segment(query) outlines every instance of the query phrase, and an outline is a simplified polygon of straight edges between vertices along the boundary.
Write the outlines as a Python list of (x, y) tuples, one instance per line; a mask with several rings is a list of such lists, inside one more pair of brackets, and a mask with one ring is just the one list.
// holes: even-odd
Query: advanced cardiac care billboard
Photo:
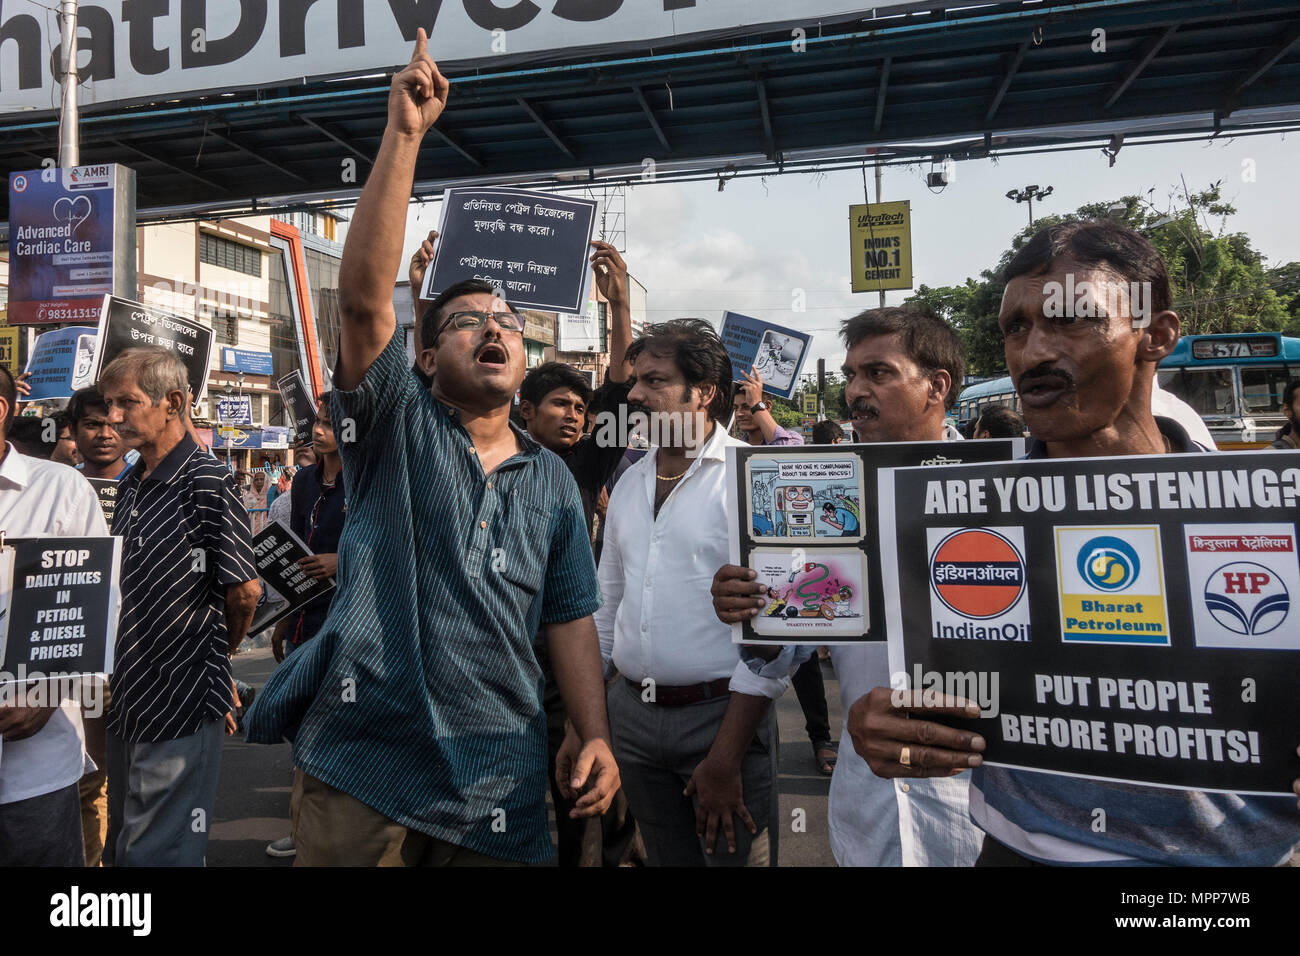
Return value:
[(103, 164), (62, 169), (53, 168), (13, 173), (9, 176), (10, 262), (8, 322), (15, 324), (88, 324), (98, 320), (104, 296), (122, 292), (134, 296), (136, 283), (136, 251), (134, 221), (134, 171), (119, 165)]

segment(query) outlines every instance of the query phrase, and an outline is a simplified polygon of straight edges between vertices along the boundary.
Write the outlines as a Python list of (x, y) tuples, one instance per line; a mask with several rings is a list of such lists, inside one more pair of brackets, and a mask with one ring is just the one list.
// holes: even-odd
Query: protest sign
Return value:
[(87, 478), (87, 480), (95, 490), (107, 525), (111, 528), (116, 507), (118, 488), (118, 482), (114, 479)]
[(258, 574), (273, 593), (264, 593), (265, 601), (260, 603), (247, 633), (253, 634), (275, 624), (284, 617), (304, 607), (316, 599), (333, 591), (335, 584), (333, 579), (317, 579), (306, 574), (297, 564), (299, 560), (313, 553), (292, 531), (277, 521), (271, 521), (254, 537), (253, 547)]
[(291, 422), (291, 430), (294, 445), (302, 445), (312, 443), (311, 433), (316, 420), (315, 405), (301, 368), (280, 379), (277, 383), (286, 412)]
[(28, 383), (32, 391), (26, 400), (36, 402), (69, 397), (78, 389), (94, 383), (93, 371), (97, 337), (97, 328), (93, 327), (74, 326), (45, 332), (37, 336), (25, 370), (31, 374)]
[(87, 538), (55, 537), (8, 539), (0, 553), (0, 612), (3, 616), (3, 635), (0, 640), (0, 683), (11, 683), (37, 674), (66, 674), (111, 673), (120, 602), (119, 585), (121, 538), (108, 536)]
[(887, 614), (890, 665), (897, 684), (958, 694), (981, 704), (981, 718), (960, 724), (984, 734), (988, 764), (1155, 785), (1230, 792), (1288, 794), (1300, 771), (1300, 699), (1294, 691), (1300, 669), (1300, 584), (1295, 517), (1300, 498), (1300, 453), (1268, 452), (1048, 460), (949, 468), (940, 479), (913, 468), (880, 472), (881, 575), (897, 593)]
[(1021, 438), (982, 441), (849, 444), (834, 446), (756, 446), (727, 448), (730, 563), (756, 569), (758, 580), (769, 589), (770, 602), (754, 620), (733, 625), (733, 639), (742, 643), (769, 644), (811, 643), (828, 644), (884, 640), (884, 590), (878, 571), (880, 542), (872, 526), (876, 512), (877, 468), (907, 465), (946, 466), (975, 461), (1006, 461), (1024, 452)]
[(597, 201), (516, 189), (486, 188), (454, 188), (444, 193), (438, 240), (422, 289), (421, 298), (430, 299), (457, 282), (479, 278), (499, 288), (501, 297), (517, 308), (572, 313), (584, 312), (589, 296), (591, 241), (596, 221)]
[(811, 336), (796, 330), (728, 311), (724, 316), (720, 332), (720, 337), (732, 362), (733, 381), (743, 381), (743, 373), (748, 373), (753, 366), (764, 381), (764, 391), (788, 399), (792, 398), (797, 386), (799, 372), (811, 341)]
[(186, 367), (192, 403), (197, 404), (205, 394), (214, 335), (211, 329), (193, 320), (169, 314), (133, 301), (105, 295), (103, 302), (92, 380), (97, 381), (100, 373), (118, 354), (130, 348), (148, 346), (160, 346), (174, 351)]

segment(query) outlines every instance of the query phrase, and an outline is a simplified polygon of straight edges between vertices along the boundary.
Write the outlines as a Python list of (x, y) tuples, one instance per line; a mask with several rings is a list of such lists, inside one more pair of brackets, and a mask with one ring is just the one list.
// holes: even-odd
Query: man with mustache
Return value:
[[(743, 444), (725, 433), (732, 406), (732, 367), (725, 348), (710, 324), (698, 319), (680, 319), (652, 326), (628, 349), (634, 368), (629, 403), (636, 412), (648, 413), (653, 450), (627, 469), (611, 496), (600, 570), (603, 605), (596, 617), (607, 676), (621, 675), (609, 686), (608, 703), (615, 749), (631, 809), (636, 814), (651, 866), (765, 866), (776, 859), (769, 845), (769, 823), (776, 800), (774, 730), (770, 701), (785, 691), (786, 677), (769, 679), (745, 666), (727, 628), (714, 622), (702, 585), (728, 552), (725, 513), (726, 448)], [(720, 828), (727, 850), (718, 846)]]
[[(1158, 362), (1172, 350), (1180, 334), (1166, 267), (1156, 249), (1142, 235), (1110, 222), (1078, 222), (1047, 228), (1033, 237), (1009, 263), (999, 321), (1005, 341), (1006, 358), (1032, 439), (1028, 458), (1054, 458), (1168, 454), (1203, 450), (1175, 420), (1152, 414), (1152, 385)], [(944, 725), (943, 716), (971, 714), (972, 706), (923, 707), (914, 698), (895, 708), (889, 687), (879, 686), (854, 704), (848, 721), (855, 745), (877, 775), (890, 778), (945, 777), (974, 767), (970, 789), (970, 818), (986, 835), (977, 865), (1151, 864), (1162, 865), (1275, 865), (1288, 859), (1300, 839), (1300, 816), (1288, 798), (1198, 792), (982, 766), (983, 737)], [(1137, 322), (1124, 301), (1114, 314), (1060, 315), (1046, 306), (1052, 294), (1072, 279), (1102, 290), (1112, 283), (1147, 283), (1151, 311)], [(1093, 827), (1095, 807), (1123, 824), (1099, 831)]]
[(338, 547), (337, 591), (319, 634), (276, 669), (246, 718), (249, 742), (274, 743), (293, 735), (298, 801), (294, 823), (295, 865), (514, 865), (544, 862), (552, 853), (546, 814), (546, 724), (534, 637), (542, 629), (576, 737), (564, 783), (578, 800), (573, 815), (597, 815), (606, 809), (619, 785), (605, 712), (599, 647), (591, 615), (600, 603), (578, 489), (563, 463), (510, 423), (509, 412), (525, 371), (522, 317), (483, 280), (466, 280), (443, 290), (420, 316), (418, 361), (432, 388), (423, 387), (406, 363), (405, 343), (393, 310), (392, 282), (401, 264), (403, 233), (421, 141), (446, 106), (449, 84), (428, 55), (426, 31), (419, 29), (412, 61), (392, 79), (385, 133), (349, 229), (340, 269), (341, 342), (331, 407), (348, 494), (348, 515)]
[[(844, 322), (841, 332), (847, 351), (843, 367), (846, 400), (858, 442), (942, 441), (954, 435), (945, 424), (945, 413), (954, 403), (965, 365), (963, 348), (954, 330), (923, 305), (869, 310)], [(967, 819), (965, 779), (935, 779), (896, 784), (873, 775), (859, 754), (848, 748), (840, 752), (832, 779), (828, 811), (831, 846), (837, 860), (843, 866), (921, 865), (970, 865), (978, 854), (979, 834)], [(882, 642), (837, 646), (832, 655), (846, 716), (857, 699), (876, 686), (889, 683), (887, 648)], [(752, 569), (726, 564), (715, 573), (712, 588), (714, 613), (728, 625), (757, 616), (768, 602)], [(782, 661), (796, 668), (813, 647), (788, 647), (767, 667), (778, 673)], [(846, 720), (843, 735), (853, 732), (853, 722)], [(763, 648), (760, 655), (775, 653), (775, 648)]]

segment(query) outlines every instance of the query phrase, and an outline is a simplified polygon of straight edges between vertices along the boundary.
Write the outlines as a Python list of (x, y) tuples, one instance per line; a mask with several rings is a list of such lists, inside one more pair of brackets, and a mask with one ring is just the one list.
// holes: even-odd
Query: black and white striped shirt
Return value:
[(154, 742), (175, 739), (198, 732), (207, 721), (223, 718), (233, 705), (225, 610), (227, 587), (257, 578), (248, 517), (226, 466), (205, 453), (187, 436), (142, 480), (145, 462), (136, 463), (121, 481), (112, 533), (123, 537), (120, 618), (107, 728), (130, 742)]

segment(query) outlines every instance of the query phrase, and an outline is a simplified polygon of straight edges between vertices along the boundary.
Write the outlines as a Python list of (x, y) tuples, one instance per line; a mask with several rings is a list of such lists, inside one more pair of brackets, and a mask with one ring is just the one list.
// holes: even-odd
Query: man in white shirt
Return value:
[(766, 679), (743, 664), (728, 627), (718, 622), (710, 606), (709, 581), (728, 554), (728, 527), (725, 514), (725, 447), (744, 443), (725, 434), (732, 403), (732, 372), (727, 353), (713, 328), (701, 320), (682, 319), (650, 327), (627, 351), (635, 367), (629, 399), (631, 412), (649, 412), (653, 450), (626, 471), (610, 499), (599, 577), (604, 604), (595, 616), (607, 678), (619, 672), (607, 695), (615, 753), (630, 806), (638, 818), (651, 866), (767, 865), (776, 861), (769, 823), (776, 805), (774, 719), (769, 703), (788, 687), (787, 678)]
[[(29, 706), (22, 688), (8, 688), (16, 692), (0, 702), (0, 868), (15, 866), (85, 866), (78, 781), (94, 764), (87, 765), (80, 703), (68, 699), (54, 706)], [(17, 396), (14, 379), (0, 366), (0, 427), (6, 439), (0, 453), (0, 531), (10, 538), (39, 536), (106, 536), (108, 532), (95, 492), (89, 483), (71, 467), (21, 455), (6, 441)], [(50, 690), (56, 692), (57, 681), (49, 681)]]
[[(965, 365), (962, 344), (950, 326), (926, 308), (906, 306), (867, 311), (845, 322), (841, 331), (848, 352), (844, 363), (845, 393), (857, 442), (947, 441), (956, 434), (944, 426), (947, 409), (955, 400)], [(831, 845), (838, 864), (846, 866), (926, 865), (935, 866), (970, 866), (978, 856), (982, 835), (970, 821), (967, 809), (968, 776), (892, 781), (875, 776), (855, 748), (841, 748), (832, 779), (828, 811)], [(842, 736), (856, 738), (852, 705), (875, 687), (890, 684), (886, 645), (879, 641), (834, 647), (832, 655), (846, 717)], [(751, 596), (760, 591), (749, 569), (726, 564), (713, 579), (714, 607), (720, 620), (729, 623), (755, 616), (767, 600)], [(794, 654), (793, 667), (812, 651), (810, 647)], [(765, 669), (777, 672), (777, 662), (790, 656), (787, 651)]]

